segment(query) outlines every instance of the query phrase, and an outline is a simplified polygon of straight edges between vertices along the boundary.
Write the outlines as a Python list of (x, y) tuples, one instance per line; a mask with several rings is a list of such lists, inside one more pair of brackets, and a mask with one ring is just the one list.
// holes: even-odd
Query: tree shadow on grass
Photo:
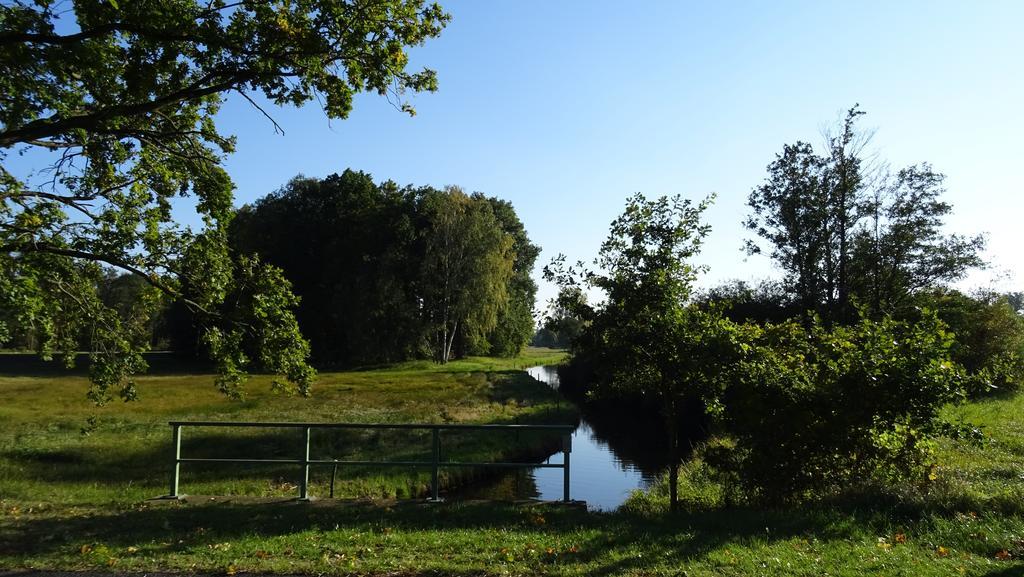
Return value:
[[(653, 557), (662, 566), (681, 565), (727, 548), (760, 548), (794, 539), (823, 542), (863, 540), (865, 535), (889, 535), (894, 526), (913, 527), (925, 512), (826, 508), (758, 509), (740, 507), (657, 515), (587, 512), (581, 508), (556, 504), (448, 503), (434, 504), (421, 501), (362, 502), (322, 500), (309, 503), (290, 500), (219, 499), (213, 502), (198, 498), (192, 502), (148, 502), (128, 510), (80, 515), (61, 513), (48, 517), (46, 511), (29, 517), (0, 519), (0, 558), (16, 559), (74, 556), (84, 546), (102, 545), (114, 553), (134, 548), (150, 559), (174, 554), (204, 559), (204, 551), (232, 543), (232, 554), (243, 558), (260, 555), (260, 551), (282, 551), (306, 562), (321, 558), (323, 547), (373, 547), (385, 542), (388, 535), (400, 535), (402, 546), (429, 549), (440, 539), (448, 539), (452, 546), (469, 548), (469, 558), (497, 555), (506, 543), (496, 542), (493, 531), (539, 544), (568, 541), (573, 544), (572, 554), (560, 554), (554, 563), (593, 575), (631, 574), (648, 570)], [(988, 577), (1009, 577), (1021, 574), (1019, 566), (1002, 567)], [(990, 550), (972, 551), (991, 558)], [(320, 534), (291, 538), (307, 532)]]
[(523, 404), (532, 404), (553, 403), (571, 406), (568, 400), (564, 399), (557, 391), (539, 382), (524, 371), (508, 369), (510, 370), (493, 371), (488, 373), (492, 377), (490, 390), (488, 395), (490, 402), (505, 403), (513, 401)]
[[(75, 552), (84, 544), (102, 544), (113, 551), (135, 546), (154, 556), (198, 550), (242, 538), (273, 539), (307, 531), (343, 531), (347, 534), (370, 535), (385, 532), (516, 530), (535, 533), (539, 539), (589, 528), (591, 536), (576, 544), (578, 551), (562, 562), (591, 565), (591, 574), (614, 575), (644, 566), (642, 560), (625, 559), (638, 542), (643, 544), (643, 550), (680, 563), (697, 558), (728, 543), (772, 542), (806, 534), (823, 540), (848, 538), (847, 525), (834, 523), (827, 516), (745, 510), (733, 510), (655, 517), (589, 513), (577, 507), (554, 505), (519, 505), (486, 503), (440, 504), (406, 501), (383, 505), (367, 503), (322, 501), (312, 503), (290, 502), (183, 504), (179, 503), (147, 504), (129, 511), (83, 516), (42, 517), (0, 522), (0, 556), (29, 557)], [(601, 565), (601, 559), (621, 559)]]

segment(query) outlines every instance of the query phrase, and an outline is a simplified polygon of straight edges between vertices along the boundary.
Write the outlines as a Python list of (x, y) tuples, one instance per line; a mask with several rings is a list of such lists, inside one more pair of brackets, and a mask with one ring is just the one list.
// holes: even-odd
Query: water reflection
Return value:
[[(632, 491), (650, 485), (664, 465), (663, 435), (654, 420), (625, 415), (607, 415), (589, 414), (584, 411), (579, 425), (573, 434), (570, 473), (571, 495), (573, 499), (586, 501), (590, 509), (609, 510), (618, 507)], [(564, 472), (560, 469), (523, 469), (512, 471), (491, 481), (461, 490), (451, 498), (525, 499), (558, 500), (562, 498)], [(556, 365), (527, 368), (530, 376), (557, 389), (559, 385), (559, 377)], [(550, 463), (561, 463), (561, 452), (550, 457)]]

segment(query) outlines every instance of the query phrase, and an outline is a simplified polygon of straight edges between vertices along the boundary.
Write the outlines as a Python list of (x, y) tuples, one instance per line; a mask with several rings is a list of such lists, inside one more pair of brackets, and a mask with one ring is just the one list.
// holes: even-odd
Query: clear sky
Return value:
[[(221, 129), (238, 135), (238, 151), (227, 162), (240, 205), (269, 193), (298, 173), (320, 177), (352, 167), (403, 184), (444, 186), (450, 183), (511, 201), (542, 252), (537, 269), (561, 251), (572, 259), (592, 260), (609, 224), (634, 191), (653, 196), (678, 193), (697, 199), (717, 191), (718, 202), (706, 215), (713, 228), (702, 259), (712, 267), (704, 286), (732, 278), (752, 279), (774, 274), (766, 257), (746, 258), (741, 251), (746, 198), (782, 145), (800, 139), (820, 144), (822, 130), (856, 102), (868, 113), (861, 126), (878, 130), (872, 144), (894, 168), (927, 160), (948, 176), (946, 199), (955, 206), (948, 229), (962, 233), (988, 232), (992, 270), (972, 276), (965, 287), (988, 285), (1000, 275), (998, 288), (1024, 290), (1024, 202), (1020, 139), (1024, 132), (1024, 1), (897, 2), (637, 2), (441, 1), (454, 18), (440, 38), (413, 52), (413, 62), (439, 71), (440, 91), (410, 99), (420, 114), (411, 119), (374, 94), (359, 98), (350, 120), (329, 122), (315, 106), (271, 111), (287, 134), (275, 136), (272, 125), (241, 101), (231, 101), (221, 114)], [(552, 296), (552, 288), (542, 285), (538, 307)]]

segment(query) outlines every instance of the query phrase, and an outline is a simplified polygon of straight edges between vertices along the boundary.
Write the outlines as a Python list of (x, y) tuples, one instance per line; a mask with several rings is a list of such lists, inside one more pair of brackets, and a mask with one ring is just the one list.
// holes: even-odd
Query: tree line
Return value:
[[(427, 358), (441, 362), (469, 355), (517, 356), (534, 331), (533, 311), (537, 285), (529, 276), (541, 249), (531, 242), (511, 203), (477, 193), (468, 195), (458, 188), (400, 187), (390, 181), (376, 183), (368, 173), (349, 170), (323, 178), (295, 177), (282, 189), (238, 210), (227, 228), (227, 242), (233, 258), (278, 270), (296, 298), (289, 305), (317, 365), (354, 366)], [(138, 325), (132, 333), (137, 345), (202, 358), (209, 356), (202, 326), (208, 321), (186, 304), (150, 295), (163, 303), (156, 314), (140, 315), (133, 309), (151, 287), (136, 276), (104, 269), (94, 283), (96, 297), (127, 325)], [(250, 311), (258, 289), (244, 287), (227, 295), (212, 313), (224, 317), (239, 316), (240, 305)], [(30, 325), (12, 324), (5, 345), (36, 349), (42, 335)], [(69, 335), (74, 348), (90, 352), (97, 344), (88, 330)], [(240, 342), (240, 351), (258, 358), (260, 345), (247, 337)]]
[[(516, 356), (533, 335), (533, 308), (537, 287), (530, 274), (540, 250), (531, 240), (510, 202), (476, 193), (467, 194), (458, 188), (401, 187), (389, 181), (378, 184), (366, 173), (349, 170), (322, 179), (297, 177), (279, 190), (237, 211), (226, 232), (233, 259), (279, 270), (296, 298), (290, 305), (317, 365), (354, 366), (429, 357), (440, 362), (467, 355)], [(159, 313), (142, 317), (132, 311), (148, 288), (143, 279), (106, 269), (96, 282), (96, 295), (126, 323), (142, 323), (135, 335), (139, 345), (205, 357), (208, 353), (202, 331), (205, 320), (185, 303), (167, 301)], [(260, 291), (245, 287), (227, 296), (214, 313), (233, 316), (240, 302), (251, 303), (243, 309), (251, 311)], [(36, 348), (39, 332), (16, 324), (7, 345)], [(263, 345), (247, 337), (240, 342), (239, 351), (257, 358)], [(87, 330), (72, 336), (80, 350), (93, 350), (96, 344)], [(241, 383), (224, 380), (222, 386), (229, 390)]]
[(427, 357), (441, 362), (467, 355), (516, 356), (533, 334), (533, 306), (537, 287), (530, 274), (540, 250), (531, 240), (510, 202), (476, 193), (468, 194), (459, 188), (401, 187), (389, 181), (378, 184), (366, 173), (348, 170), (322, 179), (298, 177), (273, 194), (240, 209), (230, 228), (231, 247), (240, 254), (255, 255), (284, 271), (300, 301), (296, 313), (302, 332), (311, 342), (315, 361), (345, 365), (390, 362)]

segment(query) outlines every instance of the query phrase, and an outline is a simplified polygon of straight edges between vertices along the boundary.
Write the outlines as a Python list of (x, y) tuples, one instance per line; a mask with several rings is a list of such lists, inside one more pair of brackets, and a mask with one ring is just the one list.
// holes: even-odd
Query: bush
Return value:
[(964, 381), (948, 353), (953, 337), (934, 314), (924, 314), (918, 322), (860, 320), (857, 324), (829, 329), (817, 324), (806, 329), (793, 322), (765, 326), (756, 336), (725, 399), (725, 423), (738, 444), (733, 452), (706, 455), (721, 469), (735, 473), (746, 494), (758, 500), (781, 501), (826, 494), (876, 481), (896, 482), (928, 480), (935, 437), (943, 430), (937, 413), (945, 404), (963, 398)]

